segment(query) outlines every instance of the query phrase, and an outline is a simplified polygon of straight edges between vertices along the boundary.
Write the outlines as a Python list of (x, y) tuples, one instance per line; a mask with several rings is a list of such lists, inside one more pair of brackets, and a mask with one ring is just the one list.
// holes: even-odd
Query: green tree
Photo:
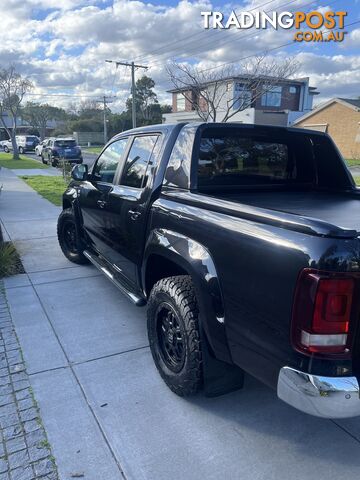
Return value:
[(172, 106), (167, 104), (163, 104), (159, 107), (161, 107), (161, 113), (163, 114), (172, 113)]
[[(145, 75), (137, 80), (135, 87), (136, 109), (137, 125), (140, 126), (158, 123), (161, 123), (161, 109), (157, 97), (157, 95), (154, 91), (155, 83), (153, 79)], [(132, 111), (132, 98), (130, 97), (126, 102), (126, 113), (127, 111), (130, 115)]]
[(99, 121), (101, 121), (102, 120), (103, 110), (101, 103), (96, 100), (88, 99), (81, 102), (77, 110), (77, 115), (80, 120), (87, 119), (95, 119)]
[(32, 102), (27, 102), (26, 106), (21, 110), (21, 114), (22, 118), (26, 120), (32, 127), (39, 130), (42, 141), (46, 135), (46, 131), (48, 123), (53, 120), (65, 121), (66, 117), (66, 113), (63, 109), (46, 104), (40, 104)]
[(70, 121), (68, 125), (68, 131), (72, 133), (73, 132), (98, 132), (102, 130), (103, 126), (102, 122), (92, 118), (84, 119), (79, 118), (78, 120)]

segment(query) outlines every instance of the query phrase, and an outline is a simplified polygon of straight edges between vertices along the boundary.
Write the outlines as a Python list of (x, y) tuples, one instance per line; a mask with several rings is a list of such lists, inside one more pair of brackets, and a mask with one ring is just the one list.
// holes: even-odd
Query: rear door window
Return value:
[(135, 137), (126, 160), (121, 182), (122, 185), (138, 188), (141, 188), (145, 186), (147, 181), (147, 169), (150, 158), (158, 138), (158, 135), (149, 135), (143, 136)]

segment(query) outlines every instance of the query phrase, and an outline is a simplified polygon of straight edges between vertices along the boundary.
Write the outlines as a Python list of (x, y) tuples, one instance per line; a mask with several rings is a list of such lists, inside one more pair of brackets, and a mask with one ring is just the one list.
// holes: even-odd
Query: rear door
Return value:
[(119, 273), (126, 277), (134, 286), (138, 286), (137, 269), (141, 262), (147, 219), (147, 208), (151, 196), (153, 173), (161, 142), (161, 135), (152, 133), (147, 135), (141, 135), (133, 137), (127, 153), (118, 183), (109, 190), (107, 197), (106, 213), (108, 220), (107, 240), (110, 247), (108, 258)]
[(88, 180), (82, 183), (79, 200), (83, 219), (83, 226), (91, 241), (94, 249), (108, 260), (111, 258), (111, 245), (108, 239), (111, 234), (112, 224), (107, 205), (108, 195), (112, 189), (122, 167), (125, 153), (128, 142), (128, 138), (122, 138), (111, 143), (101, 154), (96, 161)]

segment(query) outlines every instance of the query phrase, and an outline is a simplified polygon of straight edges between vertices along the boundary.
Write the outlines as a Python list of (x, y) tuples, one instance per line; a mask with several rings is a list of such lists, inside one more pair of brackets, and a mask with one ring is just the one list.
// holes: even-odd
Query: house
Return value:
[[(272, 79), (272, 87), (269, 92), (269, 77), (256, 81), (257, 91), (252, 91), (249, 83), (253, 81), (253, 77), (242, 75), (222, 79), (221, 84), (217, 87), (221, 93), (221, 101), (217, 107), (217, 117), (221, 120), (229, 106), (234, 110), (239, 109), (239, 102), (248, 103), (248, 107), (234, 114), (229, 121), (235, 122), (256, 124), (290, 126), (299, 117), (312, 110), (314, 96), (319, 94), (315, 88), (309, 86), (309, 78), (303, 78), (294, 80), (286, 79)], [(169, 91), (172, 95), (172, 113), (163, 115), (165, 123), (200, 121), (194, 105), (196, 101), (195, 93), (185, 89), (174, 89)], [(200, 95), (199, 104), (202, 109), (206, 109), (206, 102)], [(208, 89), (212, 88), (211, 81), (201, 87)], [(264, 90), (259, 92), (258, 88)]]
[(323, 131), (329, 133), (338, 147), (344, 158), (360, 158), (360, 99), (334, 98), (322, 104), (312, 111), (301, 117), (296, 120), (294, 126), (304, 128)]
[[(17, 135), (22, 135), (26, 134), (34, 128), (33, 126), (19, 116), (17, 120)], [(46, 130), (46, 136), (50, 136), (57, 127), (59, 122), (55, 120), (48, 120)], [(12, 119), (8, 113), (4, 111), (3, 115), (3, 119), (7, 128), (11, 131), (12, 129)], [(3, 140), (8, 139), (8, 135), (4, 126), (0, 121), (0, 141)]]

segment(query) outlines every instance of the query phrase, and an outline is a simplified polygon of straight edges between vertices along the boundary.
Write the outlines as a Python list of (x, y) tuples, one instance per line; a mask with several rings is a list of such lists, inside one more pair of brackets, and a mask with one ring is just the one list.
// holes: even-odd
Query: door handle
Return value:
[(104, 208), (107, 202), (103, 200), (99, 200), (98, 199), (97, 204), (100, 208)]
[(141, 214), (141, 212), (134, 210), (129, 210), (128, 213), (130, 217), (132, 220), (136, 220)]

